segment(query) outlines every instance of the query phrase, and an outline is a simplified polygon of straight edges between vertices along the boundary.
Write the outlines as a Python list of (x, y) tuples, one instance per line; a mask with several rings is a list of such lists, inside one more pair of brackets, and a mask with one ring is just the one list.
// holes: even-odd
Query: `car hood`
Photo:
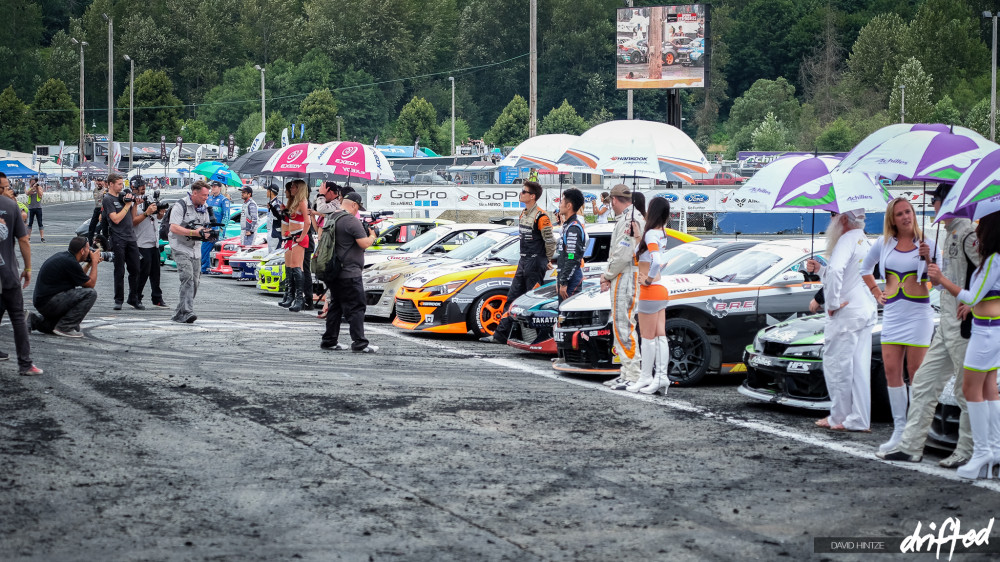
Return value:
[(823, 344), (826, 321), (825, 315), (817, 314), (783, 322), (767, 328), (761, 331), (760, 336), (761, 341), (779, 343), (785, 345), (800, 345)]
[(266, 256), (270, 251), (267, 247), (261, 248), (244, 250), (236, 253), (230, 258), (230, 262), (235, 261), (240, 261), (244, 260), (251, 261), (258, 261)]
[[(523, 295), (514, 301), (511, 308), (512, 312), (517, 315), (525, 315), (529, 316), (534, 312), (539, 312), (543, 311), (547, 314), (555, 314), (559, 311), (553, 303), (558, 303), (558, 283), (552, 282), (537, 288)], [(599, 291), (599, 283), (596, 278), (592, 280), (585, 280), (580, 292), (585, 292), (596, 287)]]
[(611, 310), (611, 291), (601, 292), (599, 285), (589, 288), (585, 288), (584, 290), (563, 302), (562, 306), (560, 307), (562, 312)]
[(461, 277), (467, 279), (474, 279), (489, 269), (495, 267), (512, 267), (516, 268), (516, 264), (511, 264), (501, 261), (476, 260), (468, 262), (431, 268), (410, 277), (404, 285), (409, 288), (417, 288), (422, 287), (437, 279), (448, 277)]

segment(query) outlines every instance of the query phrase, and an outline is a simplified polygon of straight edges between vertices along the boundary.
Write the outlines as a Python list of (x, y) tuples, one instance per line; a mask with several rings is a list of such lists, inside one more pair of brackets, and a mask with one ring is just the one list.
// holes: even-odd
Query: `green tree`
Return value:
[[(911, 123), (925, 123), (931, 119), (934, 108), (931, 102), (931, 96), (933, 92), (932, 77), (925, 73), (921, 63), (915, 57), (910, 57), (901, 67), (895, 78), (893, 90), (890, 98), (889, 109), (890, 115), (900, 115), (901, 105), (905, 115), (904, 121)], [(902, 96), (901, 86), (905, 85), (905, 100)]]
[(768, 113), (773, 113), (778, 120), (787, 123), (793, 123), (797, 121), (798, 113), (800, 106), (798, 101), (795, 97), (795, 87), (784, 78), (780, 77), (775, 80), (758, 79), (742, 96), (734, 100), (728, 123), (730, 130), (737, 130), (751, 125), (755, 128), (765, 118)]
[(202, 120), (195, 119), (180, 120), (180, 135), (183, 136), (185, 142), (189, 142), (205, 144), (215, 144), (222, 136), (218, 131), (212, 130)]
[(27, 152), (31, 151), (32, 145), (32, 131), (33, 127), (32, 116), (27, 105), (18, 98), (12, 86), (8, 86), (0, 95), (0, 140), (0, 147)]
[(427, 146), (440, 153), (441, 147), (437, 137), (438, 130), (436, 112), (433, 106), (423, 98), (415, 97), (401, 109), (396, 126), (397, 141), (402, 144), (412, 144), (416, 138), (420, 138), (421, 146)]
[[(455, 118), (455, 133), (454, 137), (456, 145), (462, 145), (470, 136), (469, 125), (463, 118)], [(448, 147), (451, 143), (451, 118), (441, 121), (438, 133), (442, 145)], [(446, 148), (445, 153), (448, 155), (452, 154), (451, 148)]]
[(909, 27), (907, 53), (920, 61), (925, 72), (932, 77), (932, 84), (935, 92), (948, 93), (958, 81), (989, 73), (990, 63), (990, 53), (981, 36), (981, 21), (980, 12), (974, 12), (967, 0), (925, 0), (920, 6)]
[(950, 96), (944, 95), (934, 106), (933, 112), (930, 121), (937, 123), (941, 123), (951, 125), (962, 125), (961, 113), (952, 100)]
[(758, 151), (778, 151), (791, 149), (792, 147), (788, 140), (789, 134), (787, 128), (776, 118), (774, 114), (769, 112), (761, 123), (754, 130), (751, 135), (751, 145), (753, 150)]
[(556, 134), (560, 133), (565, 134), (580, 135), (587, 129), (585, 120), (576, 111), (565, 98), (560, 106), (551, 110), (540, 122), (538, 132), (540, 134)]
[(990, 101), (988, 97), (983, 99), (972, 108), (967, 114), (965, 120), (965, 126), (976, 131), (989, 139), (990, 127)]
[(526, 100), (516, 94), (499, 115), (493, 125), (484, 135), (484, 142), (497, 146), (514, 146), (528, 138), (529, 109)]
[(855, 146), (858, 141), (855, 133), (848, 122), (842, 118), (838, 118), (826, 126), (823, 130), (817, 137), (815, 141), (816, 150), (827, 152), (846, 152), (851, 150)]
[[(261, 131), (261, 116), (259, 111), (247, 116), (241, 123), (234, 134), (236, 144), (244, 151), (249, 148), (253, 140)], [(281, 112), (269, 112), (266, 119), (265, 126), (265, 143), (269, 141), (274, 141), (276, 146), (280, 146), (281, 131), (289, 125), (288, 121), (282, 116)]]
[(241, 66), (228, 69), (223, 73), (221, 83), (205, 93), (202, 106), (198, 108), (198, 116), (210, 127), (216, 129), (225, 134), (236, 130), (248, 114), (257, 110), (259, 120), (260, 100), (260, 73), (251, 64), (247, 63)]
[(305, 24), (300, 2), (281, 0), (242, 0), (237, 36), (241, 38), (246, 52), (251, 60), (260, 65), (266, 65), (277, 59), (295, 60), (299, 57), (302, 44), (297, 33)]
[(614, 114), (604, 107), (602, 107), (593, 113), (586, 123), (586, 129), (590, 129), (597, 125), (614, 120)]
[(305, 124), (309, 139), (322, 143), (336, 140), (337, 128), (338, 105), (329, 89), (319, 89), (312, 92), (302, 101), (297, 122)]
[(79, 112), (64, 83), (60, 80), (50, 79), (41, 86), (36, 93), (31, 107), (34, 112), (34, 134), (35, 142), (39, 144), (56, 144), (60, 140), (68, 140), (78, 137), (78, 126)]
[(0, 85), (14, 85), (18, 95), (26, 98), (40, 82), (40, 65), (38, 48), (41, 43), (44, 31), (41, 7), (34, 1), (16, 1), (6, 3), (0, 21)]
[[(158, 140), (161, 135), (167, 135), (170, 139), (180, 133), (180, 121), (183, 111), (182, 101), (174, 95), (172, 82), (164, 71), (146, 70), (137, 76), (134, 91), (134, 137), (136, 141), (152, 142)], [(127, 86), (115, 104), (118, 108), (116, 122), (116, 138), (127, 138), (128, 125), (129, 92)]]
[[(116, 38), (115, 52), (129, 55), (133, 60), (137, 69), (140, 73), (147, 69), (152, 69), (156, 70), (174, 67), (170, 59), (173, 53), (171, 48), (173, 33), (168, 33), (168, 28), (158, 24), (152, 16), (138, 12), (128, 14), (122, 21), (115, 21), (116, 30), (124, 29), (129, 31), (120, 35), (116, 32)], [(120, 69), (124, 77), (128, 77), (129, 63), (125, 61), (116, 62), (116, 69)]]
[(853, 46), (847, 61), (849, 71), (856, 79), (859, 85), (872, 91), (880, 98), (883, 108), (887, 104), (897, 71), (906, 59), (907, 39), (909, 31), (907, 23), (896, 13), (879, 14), (862, 28)]
[(49, 49), (42, 52), (44, 60), (42, 64), (46, 77), (59, 79), (64, 82), (71, 93), (75, 96), (79, 94), (79, 55), (78, 48), (71, 43), (69, 34), (61, 29), (53, 35)]
[[(615, 43), (607, 39), (615, 36), (615, 19), (609, 16), (612, 3), (605, 1), (552, 0), (540, 4), (539, 20), (548, 25), (548, 30), (540, 32), (545, 39), (540, 43), (541, 53), (539, 60), (539, 107), (558, 107), (563, 98), (572, 106), (578, 108), (586, 115), (605, 105), (602, 98), (611, 97), (618, 98), (615, 91)], [(594, 86), (600, 86), (600, 91), (594, 91)], [(547, 7), (550, 11), (548, 15), (543, 12)], [(567, 89), (566, 84), (575, 84)]]

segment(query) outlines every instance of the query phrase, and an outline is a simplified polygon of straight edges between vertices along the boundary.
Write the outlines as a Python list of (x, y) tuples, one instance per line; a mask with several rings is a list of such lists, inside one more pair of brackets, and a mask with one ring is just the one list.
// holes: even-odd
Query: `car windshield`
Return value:
[(419, 252), (429, 247), (441, 237), (445, 235), (449, 230), (448, 228), (439, 226), (432, 229), (406, 243), (399, 247), (400, 252), (412, 253)]
[(520, 255), (520, 244), (516, 241), (511, 243), (500, 249), (490, 256), (492, 258), (497, 258), (512, 263), (519, 261)]
[(497, 244), (498, 242), (507, 238), (508, 235), (489, 232), (486, 232), (474, 238), (468, 242), (453, 250), (445, 254), (447, 257), (462, 260), (466, 260), (471, 259), (481, 254)]
[(675, 247), (664, 253), (663, 257), (665, 265), (661, 271), (661, 275), (679, 274), (686, 273), (693, 271), (698, 265), (715, 252), (715, 248), (697, 244), (684, 244)]
[(703, 273), (716, 281), (739, 283), (747, 283), (774, 265), (782, 260), (782, 256), (769, 251), (752, 249), (741, 253), (710, 268)]

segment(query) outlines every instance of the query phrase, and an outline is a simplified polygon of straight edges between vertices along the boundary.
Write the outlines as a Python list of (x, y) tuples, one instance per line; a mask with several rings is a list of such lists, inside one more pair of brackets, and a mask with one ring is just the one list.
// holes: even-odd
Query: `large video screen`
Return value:
[(617, 88), (622, 89), (663, 88), (705, 88), (707, 42), (706, 33), (706, 5), (702, 4), (677, 5), (617, 9), (617, 32), (616, 48), (617, 70)]

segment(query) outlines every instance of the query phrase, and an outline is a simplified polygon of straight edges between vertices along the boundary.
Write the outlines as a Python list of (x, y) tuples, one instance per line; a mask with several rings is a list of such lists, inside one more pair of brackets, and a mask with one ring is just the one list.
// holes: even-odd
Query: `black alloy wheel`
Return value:
[(693, 321), (683, 318), (668, 318), (665, 324), (666, 333), (669, 344), (669, 379), (681, 386), (692, 386), (702, 380), (707, 373), (711, 354), (711, 346), (709, 342), (708, 335), (703, 328)]

